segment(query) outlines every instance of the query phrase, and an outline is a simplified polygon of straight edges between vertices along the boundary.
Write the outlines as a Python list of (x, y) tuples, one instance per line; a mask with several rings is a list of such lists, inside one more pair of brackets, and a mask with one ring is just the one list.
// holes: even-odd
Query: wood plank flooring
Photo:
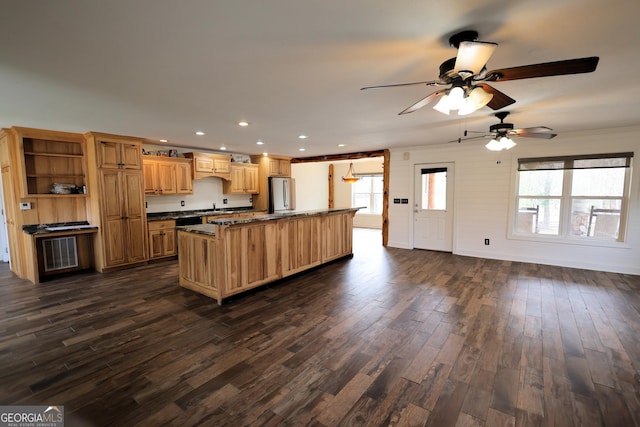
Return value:
[(68, 426), (365, 426), (640, 426), (640, 277), (564, 268), (463, 257), (444, 253), (381, 247), (379, 230), (355, 230), (354, 257), (230, 300), (220, 307), (212, 300), (177, 286), (177, 262), (171, 261), (108, 274), (88, 273), (35, 285), (16, 278), (3, 263), (0, 268), (0, 404), (64, 405)]

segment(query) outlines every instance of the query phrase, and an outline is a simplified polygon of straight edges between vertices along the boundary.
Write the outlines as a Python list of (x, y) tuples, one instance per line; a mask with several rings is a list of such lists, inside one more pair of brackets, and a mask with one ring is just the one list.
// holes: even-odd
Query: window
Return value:
[(446, 182), (447, 176), (447, 167), (441, 168), (421, 169), (422, 184), (421, 199), (421, 210), (446, 210), (446, 200), (447, 186)]
[(382, 174), (372, 174), (368, 175), (357, 175), (360, 179), (352, 185), (352, 207), (361, 207), (366, 207), (359, 210), (357, 214), (382, 214), (383, 190), (383, 178)]
[(519, 159), (514, 234), (519, 235), (546, 235), (567, 238), (597, 239), (613, 241), (624, 241), (625, 221), (624, 211), (628, 200), (632, 153), (609, 154)]

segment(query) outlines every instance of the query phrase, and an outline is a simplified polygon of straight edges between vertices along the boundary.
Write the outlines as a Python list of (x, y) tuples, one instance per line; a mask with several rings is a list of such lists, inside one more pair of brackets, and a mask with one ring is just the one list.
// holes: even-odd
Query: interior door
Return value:
[(414, 248), (449, 252), (453, 251), (453, 193), (454, 163), (441, 163), (437, 164), (415, 164), (414, 178), (415, 182), (414, 209), (414, 226), (413, 230)]

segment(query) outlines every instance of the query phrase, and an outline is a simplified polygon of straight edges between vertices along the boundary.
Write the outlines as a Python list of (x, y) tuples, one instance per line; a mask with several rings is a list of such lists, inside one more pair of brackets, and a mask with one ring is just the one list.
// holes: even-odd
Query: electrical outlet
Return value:
[(180, 203), (183, 208), (185, 205), (185, 201), (181, 201)]
[(228, 199), (224, 198), (226, 199), (223, 199), (223, 204), (228, 204)]
[(484, 240), (484, 244), (486, 245), (490, 245), (490, 240), (489, 238), (485, 238)]
[(31, 208), (31, 202), (20, 202), (20, 210), (30, 210)]

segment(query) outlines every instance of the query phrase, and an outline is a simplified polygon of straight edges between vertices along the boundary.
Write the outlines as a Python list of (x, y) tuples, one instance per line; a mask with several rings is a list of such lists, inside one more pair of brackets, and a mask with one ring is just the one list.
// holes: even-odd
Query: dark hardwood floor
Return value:
[(3, 263), (0, 269), (0, 404), (64, 405), (68, 426), (227, 426), (296, 425), (327, 426), (625, 426), (640, 425), (640, 276), (634, 276), (464, 257), (443, 253), (382, 248), (379, 231), (355, 230), (355, 257), (232, 299), (220, 307), (212, 300), (177, 286), (177, 262), (171, 261), (108, 274), (88, 273), (35, 285), (16, 278)]

